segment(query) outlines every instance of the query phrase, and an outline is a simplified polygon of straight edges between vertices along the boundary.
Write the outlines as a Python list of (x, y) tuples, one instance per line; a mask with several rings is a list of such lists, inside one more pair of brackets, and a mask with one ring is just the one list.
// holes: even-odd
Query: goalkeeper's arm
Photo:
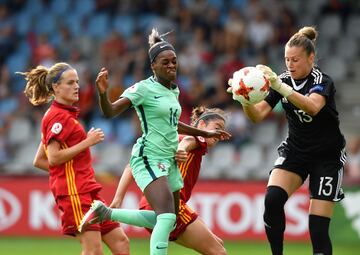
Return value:
[(317, 115), (319, 111), (323, 108), (326, 103), (326, 100), (324, 96), (316, 93), (312, 93), (308, 96), (305, 96), (300, 93), (294, 93), (293, 88), (286, 84), (282, 82), (280, 78), (268, 67), (263, 65), (258, 65), (255, 67), (264, 72), (265, 76), (269, 79), (271, 83), (271, 87), (286, 98), (293, 104), (298, 108), (302, 110), (311, 116)]
[(276, 73), (271, 70), (268, 66), (262, 65), (257, 65), (256, 68), (262, 71), (264, 74), (269, 80), (271, 84), (271, 88), (273, 89), (286, 98), (292, 94), (293, 92), (293, 88), (286, 84), (282, 82), (280, 78), (278, 77)]

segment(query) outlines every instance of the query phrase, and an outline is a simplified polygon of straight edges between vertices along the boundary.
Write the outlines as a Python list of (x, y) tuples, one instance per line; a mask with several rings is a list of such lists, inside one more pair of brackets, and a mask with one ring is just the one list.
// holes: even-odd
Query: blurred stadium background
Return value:
[[(280, 73), (285, 68), (283, 58), (284, 45), (291, 35), (304, 25), (315, 25), (320, 32), (317, 44), (319, 66), (334, 79), (337, 90), (337, 106), (340, 113), (342, 130), (347, 139), (349, 160), (345, 176), (345, 187), (349, 195), (338, 207), (333, 220), (332, 234), (336, 245), (346, 241), (352, 244), (359, 243), (360, 230), (360, 2), (353, 0), (208, 0), (76, 0), (0, 0), (0, 240), (9, 236), (28, 236), (59, 235), (58, 219), (41, 218), (38, 224), (31, 222), (35, 200), (47, 198), (46, 174), (32, 167), (32, 162), (40, 137), (40, 120), (47, 107), (32, 107), (22, 93), (26, 82), (14, 72), (27, 70), (38, 65), (50, 66), (59, 61), (67, 62), (77, 69), (80, 77), (80, 103), (83, 123), (88, 129), (93, 126), (102, 128), (106, 134), (106, 141), (92, 148), (97, 177), (104, 185), (107, 198), (111, 199), (119, 177), (130, 156), (131, 147), (139, 134), (139, 124), (133, 110), (113, 120), (104, 119), (98, 109), (94, 80), (99, 69), (104, 66), (109, 69), (111, 86), (109, 95), (113, 100), (136, 81), (150, 75), (147, 37), (152, 27), (156, 27), (163, 33), (173, 30), (167, 39), (176, 46), (179, 63), (178, 83), (181, 91), (180, 101), (183, 108), (182, 120), (188, 123), (192, 107), (200, 105), (220, 107), (229, 113), (227, 128), (233, 135), (232, 141), (220, 144), (209, 153), (203, 163), (200, 186), (192, 203), (215, 232), (226, 239), (239, 240), (265, 240), (260, 217), (244, 221), (246, 207), (254, 215), (261, 215), (261, 197), (267, 175), (276, 157), (276, 147), (288, 133), (281, 106), (263, 123), (254, 125), (246, 119), (239, 104), (233, 101), (226, 91), (227, 81), (234, 71), (242, 67), (263, 63)], [(307, 240), (306, 222), (298, 223), (306, 218), (296, 217), (296, 211), (293, 218), (288, 220), (294, 223), (288, 234), (289, 239), (301, 241)], [(223, 195), (230, 202), (226, 205), (210, 204), (200, 206), (204, 193), (207, 198), (212, 197), (214, 184), (217, 188), (216, 199)], [(124, 207), (136, 207), (136, 187), (124, 203)], [(140, 230), (128, 228), (130, 236), (145, 236)], [(210, 214), (215, 210), (228, 220), (224, 222)], [(296, 209), (306, 213), (306, 203), (298, 202)], [(218, 226), (235, 223), (236, 229), (225, 229)], [(299, 193), (299, 201), (304, 200), (305, 189)], [(37, 197), (37, 190), (44, 191)], [(49, 203), (53, 203), (50, 193)], [(232, 201), (233, 194), (238, 196)]]

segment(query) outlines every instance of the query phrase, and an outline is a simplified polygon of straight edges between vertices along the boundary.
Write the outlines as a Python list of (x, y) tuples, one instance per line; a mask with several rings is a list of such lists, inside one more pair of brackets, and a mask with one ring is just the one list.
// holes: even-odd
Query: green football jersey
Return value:
[(140, 120), (143, 134), (139, 139), (138, 137), (136, 144), (133, 146), (132, 155), (140, 157), (145, 156), (152, 158), (173, 158), (177, 149), (178, 143), (178, 137), (177, 126), (179, 118), (181, 114), (181, 107), (178, 100), (179, 94), (179, 89), (174, 83), (171, 89), (167, 88), (156, 81), (153, 76), (137, 83), (125, 90), (121, 97), (125, 97), (129, 99), (134, 107)]

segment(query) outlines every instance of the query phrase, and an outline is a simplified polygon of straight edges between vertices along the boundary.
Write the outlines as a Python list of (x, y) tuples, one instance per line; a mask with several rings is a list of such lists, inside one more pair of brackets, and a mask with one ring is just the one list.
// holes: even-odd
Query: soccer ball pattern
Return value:
[(254, 67), (245, 67), (233, 73), (232, 81), (231, 85), (232, 87), (233, 99), (240, 102), (241, 104), (248, 105), (252, 105), (257, 103), (265, 99), (269, 92), (270, 82), (264, 75), (262, 71)]

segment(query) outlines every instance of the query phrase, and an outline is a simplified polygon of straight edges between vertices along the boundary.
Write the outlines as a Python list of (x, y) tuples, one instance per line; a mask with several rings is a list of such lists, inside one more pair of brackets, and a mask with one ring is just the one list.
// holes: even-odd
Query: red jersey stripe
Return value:
[(181, 164), (179, 168), (180, 168), (181, 173), (183, 180), (187, 174), (187, 173), (189, 166), (195, 155), (194, 153), (189, 153), (189, 155), (186, 161), (182, 163)]
[(73, 168), (72, 167), (72, 160), (71, 160), (65, 164), (67, 179), (68, 181), (69, 195), (71, 202), (73, 212), (76, 224), (79, 225), (81, 221), (83, 215), (81, 209), (81, 205), (80, 203), (78, 193), (74, 194), (74, 191), (76, 192), (76, 185), (74, 190), (74, 182), (72, 181), (73, 177), (71, 175), (73, 174), (70, 172), (74, 172)]

